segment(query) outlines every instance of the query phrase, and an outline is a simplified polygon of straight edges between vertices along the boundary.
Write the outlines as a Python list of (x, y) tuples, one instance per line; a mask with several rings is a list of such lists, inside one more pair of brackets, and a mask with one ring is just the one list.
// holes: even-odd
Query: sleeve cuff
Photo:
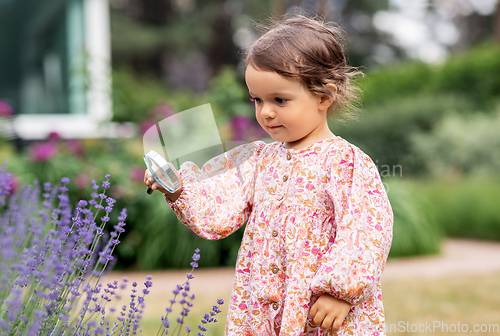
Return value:
[(176, 212), (180, 211), (180, 207), (183, 202), (186, 191), (186, 186), (182, 186), (181, 189), (181, 193), (178, 198), (174, 201), (171, 201), (166, 193), (164, 196), (166, 201), (170, 208)]

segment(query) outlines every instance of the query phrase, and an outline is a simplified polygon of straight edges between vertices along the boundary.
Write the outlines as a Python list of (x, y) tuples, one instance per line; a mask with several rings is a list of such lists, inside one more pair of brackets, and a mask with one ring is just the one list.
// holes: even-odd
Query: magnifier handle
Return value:
[(149, 187), (148, 186), (147, 193), (148, 194), (150, 195), (155, 191)]

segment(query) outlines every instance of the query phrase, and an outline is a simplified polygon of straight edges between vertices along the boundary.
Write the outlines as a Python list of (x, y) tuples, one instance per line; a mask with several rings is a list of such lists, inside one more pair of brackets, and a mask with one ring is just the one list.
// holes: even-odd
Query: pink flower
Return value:
[(57, 154), (58, 148), (57, 149), (57, 144), (55, 142), (49, 141), (51, 142), (39, 143), (38, 143), (32, 146), (29, 153), (30, 159), (35, 162), (41, 162), (48, 161)]
[(146, 121), (142, 121), (139, 125), (139, 129), (141, 133), (142, 137), (150, 128), (155, 126), (155, 122), (154, 122), (150, 120), (144, 120)]
[(66, 144), (66, 148), (68, 149), (70, 153), (80, 156), (83, 156), (84, 154), (84, 148), (82, 142), (79, 140), (69, 140)]
[(13, 109), (7, 102), (0, 100), (0, 117), (8, 117), (12, 115), (13, 115), (14, 112)]
[(181, 120), (178, 114), (174, 114), (174, 115), (168, 117), (161, 120), (162, 124), (173, 125), (175, 125), (181, 121)]
[(232, 140), (236, 141), (240, 141), (254, 139), (258, 139), (265, 135), (266, 133), (255, 121), (254, 119), (244, 116), (235, 116), (231, 118), (231, 130), (233, 135)]
[(83, 189), (89, 185), (89, 180), (88, 178), (84, 173), (77, 175), (75, 179), (75, 183), (78, 189)]
[(376, 230), (381, 231), (382, 231), (382, 226), (379, 224), (378, 223), (375, 227)]
[(239, 309), (244, 310), (248, 308), (248, 306), (244, 303), (240, 303), (238, 307)]
[(306, 189), (310, 190), (310, 191), (315, 189), (314, 185), (310, 183), (309, 182), (306, 186)]
[(170, 106), (168, 102), (164, 101), (158, 104), (154, 107), (153, 108), (153, 112), (156, 119), (160, 119), (161, 120), (169, 117), (177, 113), (176, 112), (171, 106)]
[(139, 166), (132, 166), (129, 172), (129, 177), (134, 181), (143, 181), (144, 179), (144, 175), (145, 169)]
[(62, 137), (58, 134), (60, 133), (54, 132), (50, 132), (48, 136), (48, 141), (51, 142), (58, 142), (61, 138)]
[(231, 119), (231, 128), (233, 132), (233, 140), (236, 141), (242, 141), (244, 138), (244, 132), (252, 126), (252, 120), (249, 118), (245, 116), (236, 116)]
[(110, 189), (110, 193), (113, 198), (118, 199), (122, 197), (126, 194), (126, 192), (125, 188), (118, 186), (112, 186)]

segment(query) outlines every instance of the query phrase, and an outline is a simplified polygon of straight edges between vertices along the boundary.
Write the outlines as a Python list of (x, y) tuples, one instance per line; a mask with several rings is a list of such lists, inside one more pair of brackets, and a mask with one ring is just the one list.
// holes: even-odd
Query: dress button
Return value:
[(276, 310), (279, 308), (279, 304), (276, 302), (275, 301), (272, 305), (273, 309)]
[(279, 197), (278, 201), (280, 201), (284, 199), (284, 195), (283, 195)]
[(273, 230), (272, 232), (272, 236), (275, 237), (279, 236), (278, 235), (278, 231), (277, 230)]
[(278, 267), (274, 266), (271, 268), (272, 273), (276, 274), (276, 272), (277, 274), (279, 270)]
[(287, 160), (290, 160), (292, 156), (291, 155), (290, 153), (287, 153), (287, 157), (286, 155)]
[(288, 180), (288, 176), (286, 175), (283, 176), (283, 181), (286, 182)]

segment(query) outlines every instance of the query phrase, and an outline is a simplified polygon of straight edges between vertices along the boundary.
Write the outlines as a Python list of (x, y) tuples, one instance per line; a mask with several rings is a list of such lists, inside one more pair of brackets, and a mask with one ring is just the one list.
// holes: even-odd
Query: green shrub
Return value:
[(466, 179), (457, 179), (425, 180), (415, 181), (412, 188), (415, 192), (423, 196), (429, 200), (429, 210), (432, 214), (434, 219), (444, 230), (447, 236), (452, 237), (471, 238), (500, 241), (500, 209), (499, 205), (500, 195), (500, 180), (488, 178), (484, 179), (472, 178)]
[[(461, 54), (452, 55), (443, 65), (430, 65), (419, 62), (411, 62), (394, 64), (370, 71), (358, 83), (363, 91), (363, 109), (358, 121), (348, 123), (336, 121), (329, 122), (333, 132), (358, 146), (371, 156), (378, 166), (388, 166), (391, 171), (403, 171), (405, 177), (432, 174), (456, 165), (462, 173), (478, 170), (491, 173), (498, 171), (499, 153), (497, 144), (500, 138), (497, 134), (499, 129), (495, 106), (500, 104), (500, 76), (494, 75), (500, 72), (500, 46), (485, 45)], [(492, 115), (491, 120), (484, 116), (476, 116), (477, 111)]]
[(388, 257), (398, 257), (431, 254), (439, 253), (443, 234), (442, 230), (437, 223), (432, 217), (432, 213), (428, 211), (428, 203), (426, 199), (418, 196), (412, 192), (411, 184), (405, 183), (398, 179), (390, 179), (385, 187), (388, 187), (388, 194), (394, 214), (394, 219), (393, 240), (390, 252)]
[(433, 69), (428, 64), (420, 62), (405, 62), (403, 63), (393, 64), (372, 70), (366, 73), (366, 75), (357, 82), (363, 92), (362, 97), (363, 102), (366, 106), (375, 105), (386, 103), (405, 96), (411, 96), (417, 94), (432, 92), (429, 86), (429, 79), (431, 79), (434, 73)]
[(198, 248), (203, 251), (203, 257), (200, 261), (200, 265), (205, 267), (234, 266), (243, 234), (244, 227), (223, 240), (207, 240), (197, 236), (180, 222), (165, 201), (163, 194), (156, 193), (148, 198), (150, 212), (144, 213), (140, 220), (140, 225), (135, 225), (132, 234), (137, 236), (136, 239), (130, 240), (124, 247), (123, 253), (135, 253), (134, 263), (144, 270), (168, 268), (183, 268), (191, 258), (193, 249)]
[(254, 109), (249, 100), (250, 97), (247, 88), (238, 76), (236, 70), (232, 67), (224, 67), (219, 73), (219, 74), (210, 81), (209, 86), (208, 98), (210, 103), (213, 104), (213, 108), (217, 114), (218, 122), (223, 123), (228, 121), (231, 116), (241, 116), (254, 117)]
[(435, 79), (431, 89), (441, 92), (453, 92), (459, 94), (465, 95), (472, 99), (479, 109), (484, 110), (489, 110), (493, 105), (497, 103), (500, 97), (500, 56), (500, 46), (498, 45), (485, 45), (471, 49), (467, 52), (453, 55), (435, 72)]
[(366, 106), (375, 105), (390, 102), (399, 97), (416, 95), (424, 93), (465, 95), (474, 102), (477, 109), (490, 108), (500, 97), (500, 76), (496, 75), (500, 72), (500, 47), (496, 45), (484, 45), (479, 47), (471, 49), (466, 52), (452, 55), (441, 65), (430, 65), (414, 61), (388, 65), (368, 72), (366, 76), (358, 82), (363, 91), (363, 101)]
[(431, 131), (444, 116), (452, 113), (467, 114), (473, 105), (464, 97), (453, 95), (420, 94), (406, 97), (396, 97), (391, 101), (383, 104), (369, 106), (365, 108), (357, 121), (342, 123), (331, 121), (330, 126), (333, 132), (359, 147), (369, 155), (378, 166), (386, 165), (392, 167), (401, 166), (404, 176), (424, 172), (425, 166), (413, 156), (410, 139), (410, 135), (417, 132), (423, 133)]
[(409, 136), (413, 150), (416, 159), (424, 163), (428, 171), (435, 177), (445, 177), (451, 175), (488, 175), (495, 176), (500, 170), (500, 104), (495, 113), (488, 114), (480, 113), (472, 115), (462, 115), (452, 114), (444, 117), (431, 132), (415, 132)]
[(154, 107), (162, 103), (167, 102), (176, 111), (182, 111), (209, 102), (207, 96), (203, 94), (197, 94), (182, 90), (173, 91), (168, 89), (165, 84), (158, 79), (151, 77), (136, 75), (131, 69), (125, 68), (113, 69), (113, 121), (124, 122), (134, 122), (138, 123), (148, 118), (159, 119), (154, 114)]

